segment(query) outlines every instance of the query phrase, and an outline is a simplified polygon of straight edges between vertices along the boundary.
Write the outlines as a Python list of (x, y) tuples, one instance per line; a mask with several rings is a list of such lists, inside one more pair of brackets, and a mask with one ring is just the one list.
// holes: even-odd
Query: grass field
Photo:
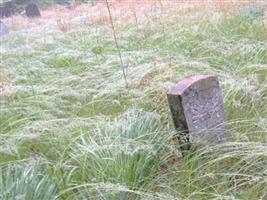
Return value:
[[(153, 5), (143, 3), (126, 5), (122, 2), (111, 4), (115, 29), (112, 29), (105, 3), (99, 3), (91, 8), (94, 12), (88, 13), (84, 7), (77, 8), (79, 13), (65, 14), (60, 7), (48, 9), (42, 13), (42, 19), (30, 20), (18, 16), (4, 20), (12, 30), (9, 35), (1, 37), (0, 88), (1, 115), (0, 120), (0, 200), (47, 200), (60, 199), (68, 200), (117, 199), (121, 200), (146, 199), (267, 199), (267, 24), (267, 12), (265, 6), (229, 5), (220, 3), (214, 4), (166, 3), (156, 0)], [(231, 140), (221, 144), (202, 147), (185, 157), (181, 157), (175, 144), (171, 144), (171, 134), (174, 130), (167, 103), (166, 90), (171, 84), (194, 74), (211, 74), (219, 77), (223, 93), (225, 105), (228, 115), (228, 124)], [(115, 32), (121, 56), (121, 61), (114, 39)], [(126, 74), (127, 88), (123, 74), (123, 69)], [(168, 170), (163, 169), (167, 162)], [(174, 157), (177, 162), (170, 162)]]

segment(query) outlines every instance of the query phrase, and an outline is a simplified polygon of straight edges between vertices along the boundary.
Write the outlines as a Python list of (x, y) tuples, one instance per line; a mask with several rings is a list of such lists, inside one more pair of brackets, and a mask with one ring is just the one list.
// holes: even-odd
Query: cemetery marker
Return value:
[(27, 17), (32, 18), (36, 18), (41, 17), (41, 15), (39, 9), (37, 5), (33, 3), (31, 3), (27, 5), (25, 9), (26, 15)]
[(0, 36), (1, 36), (5, 35), (9, 33), (9, 30), (7, 26), (0, 20)]
[(190, 148), (193, 144), (202, 143), (218, 143), (227, 137), (226, 127), (227, 115), (224, 109), (223, 99), (217, 77), (209, 75), (198, 75), (183, 80), (171, 87), (167, 94), (168, 101), (177, 134), (175, 136), (179, 141), (180, 147), (182, 151), (191, 149)]
[(0, 0), (0, 17), (2, 18), (6, 17), (10, 17), (13, 13), (14, 15), (15, 8), (14, 4), (12, 4), (14, 3), (9, 1), (5, 2), (6, 1), (2, 2)]

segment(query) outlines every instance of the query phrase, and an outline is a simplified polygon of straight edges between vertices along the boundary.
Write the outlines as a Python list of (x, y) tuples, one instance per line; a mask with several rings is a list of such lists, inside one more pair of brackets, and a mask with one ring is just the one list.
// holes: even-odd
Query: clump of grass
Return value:
[(82, 64), (79, 60), (79, 58), (67, 57), (60, 57), (56, 56), (58, 57), (52, 57), (48, 62), (52, 67), (65, 69), (69, 71), (73, 74), (77, 74), (81, 73), (86, 70), (86, 68), (83, 63)]
[[(134, 190), (144, 193), (148, 191), (152, 184), (157, 178), (162, 160), (161, 155), (168, 138), (168, 134), (163, 134), (163, 128), (160, 124), (159, 116), (155, 113), (138, 112), (134, 110), (126, 113), (115, 121), (105, 123), (105, 127), (100, 127), (89, 134), (83, 133), (78, 141), (71, 148), (70, 157), (76, 169), (75, 175), (81, 183), (75, 185), (72, 190), (79, 189), (79, 193), (85, 194), (90, 197), (95, 196), (101, 196), (106, 199), (132, 199), (137, 198), (138, 194)], [(109, 189), (109, 192), (104, 191)]]
[(266, 160), (266, 144), (259, 142), (249, 142), (243, 141), (232, 138), (232, 142), (226, 142), (219, 145), (212, 145), (201, 148), (196, 151), (188, 157), (183, 158), (180, 163), (171, 173), (166, 188), (170, 187), (169, 190), (174, 192), (179, 191), (182, 198), (189, 199), (218, 198), (224, 199), (232, 196), (236, 198), (244, 198), (257, 199), (265, 197), (266, 193), (263, 191), (266, 186), (266, 174), (265, 170)]
[(38, 164), (34, 164), (27, 166), (22, 166), (16, 165), (10, 165), (6, 167), (0, 169), (0, 199), (10, 199), (33, 200), (40, 199), (47, 200), (51, 200), (56, 199), (56, 188), (52, 181), (51, 177), (41, 173)]

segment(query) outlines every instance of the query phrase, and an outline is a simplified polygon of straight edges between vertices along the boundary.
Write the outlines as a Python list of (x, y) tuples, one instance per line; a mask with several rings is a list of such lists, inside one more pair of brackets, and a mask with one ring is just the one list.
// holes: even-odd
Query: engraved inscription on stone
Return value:
[(223, 100), (218, 80), (215, 76), (203, 75), (197, 75), (183, 80), (169, 90), (167, 95), (175, 127), (178, 131), (183, 133), (183, 135), (187, 135), (186, 138), (183, 136), (184, 143), (190, 143), (188, 144), (196, 143), (200, 140), (204, 138), (206, 139), (206, 142), (218, 142), (226, 138), (226, 125), (227, 117), (226, 113), (224, 109)]

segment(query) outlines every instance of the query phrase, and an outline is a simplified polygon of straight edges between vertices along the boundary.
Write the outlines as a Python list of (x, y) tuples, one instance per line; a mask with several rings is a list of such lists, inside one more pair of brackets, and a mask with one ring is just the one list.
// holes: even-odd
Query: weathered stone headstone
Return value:
[(25, 9), (26, 13), (26, 16), (30, 18), (36, 18), (41, 16), (40, 12), (36, 4), (30, 3), (32, 4), (28, 4)]
[(14, 15), (15, 8), (14, 4), (12, 3), (14, 2), (5, 2), (1, 4), (0, 5), (0, 17), (10, 17), (13, 13)]
[(218, 80), (215, 76), (205, 75), (198, 75), (182, 80), (176, 85), (170, 88), (167, 94), (169, 104), (177, 134), (178, 139), (182, 150), (188, 150), (193, 144), (202, 143), (217, 143), (227, 138), (226, 125), (227, 115), (224, 109), (223, 100)]
[(5, 35), (9, 33), (8, 27), (0, 20), (0, 36), (1, 36)]
[(77, 5), (73, 3), (68, 3), (65, 7), (70, 10), (75, 10), (75, 9)]

